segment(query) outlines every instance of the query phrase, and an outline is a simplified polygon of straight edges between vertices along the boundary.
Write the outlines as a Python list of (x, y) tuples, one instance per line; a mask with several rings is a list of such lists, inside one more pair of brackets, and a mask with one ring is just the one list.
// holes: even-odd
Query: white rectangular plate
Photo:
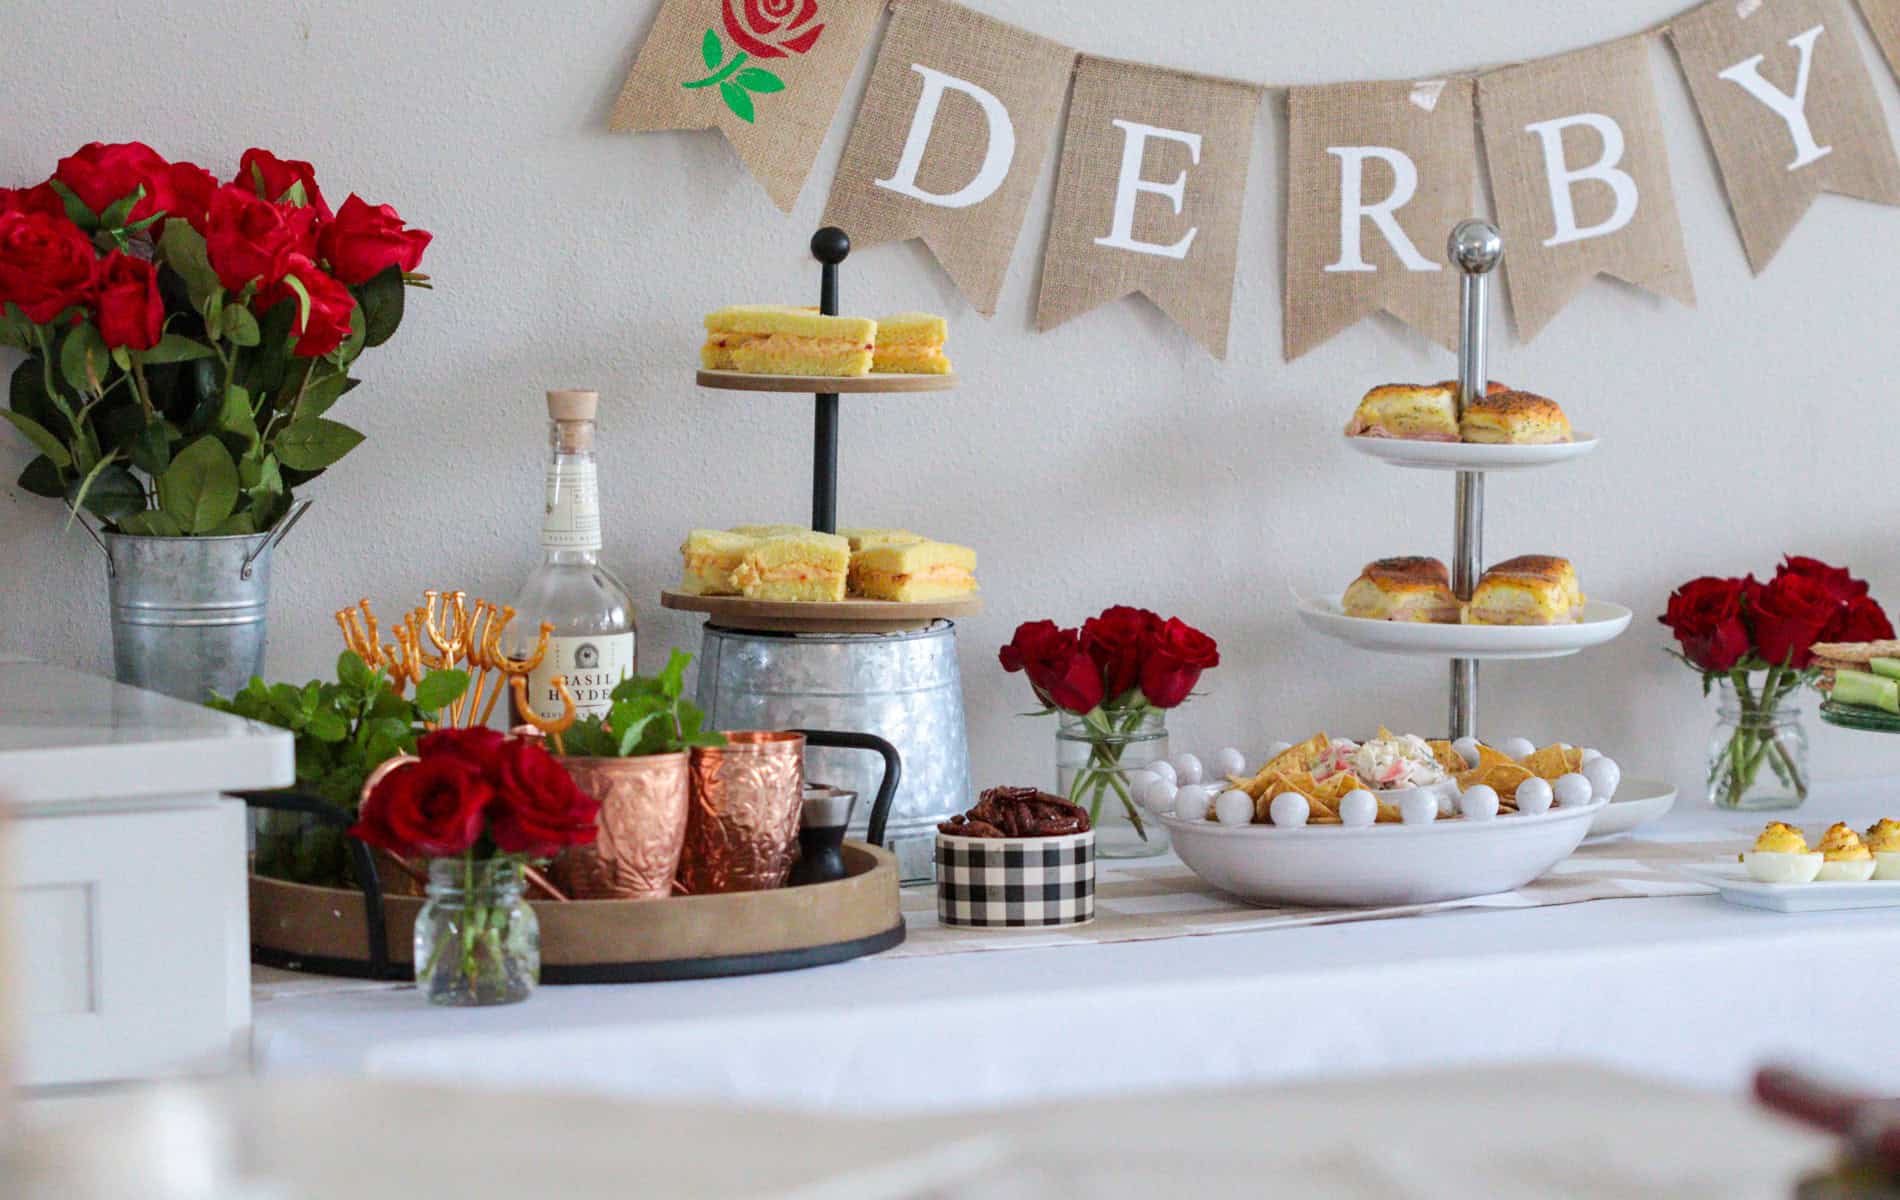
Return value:
[(1737, 862), (1677, 867), (1679, 874), (1716, 888), (1724, 900), (1748, 907), (1787, 913), (1900, 906), (1900, 880), (1871, 880), (1864, 882), (1818, 882), (1803, 884), (1764, 884), (1750, 878), (1741, 864)]

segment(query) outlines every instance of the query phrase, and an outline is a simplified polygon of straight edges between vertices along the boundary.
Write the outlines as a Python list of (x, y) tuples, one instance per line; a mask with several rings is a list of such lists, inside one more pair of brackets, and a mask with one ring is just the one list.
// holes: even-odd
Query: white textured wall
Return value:
[[(647, 652), (698, 640), (694, 620), (656, 608), (686, 527), (807, 514), (810, 404), (693, 389), (699, 315), (726, 302), (810, 299), (816, 277), (805, 251), (870, 61), (868, 54), (795, 214), (781, 216), (714, 133), (613, 136), (605, 117), (658, 0), (560, 0), (547, 4), (285, 0), (251, 3), (11, 0), (1, 54), (0, 184), (35, 181), (81, 142), (135, 138), (227, 173), (248, 144), (312, 160), (335, 203), (353, 188), (433, 231), (434, 293), (415, 293), (398, 339), (362, 360), (367, 382), (332, 414), (367, 430), (370, 440), (309, 492), (318, 504), (279, 557), (270, 672), (300, 678), (327, 667), (338, 645), (329, 612), (363, 594), (392, 611), (427, 585), (510, 593), (536, 555), (544, 387), (583, 384), (603, 392), (603, 505), (611, 563), (635, 588)], [(1042, 336), (1030, 327), (1054, 164), (1044, 176), (996, 318), (977, 318), (918, 245), (878, 248), (848, 263), (843, 294), (853, 312), (924, 308), (949, 313), (964, 390), (938, 398), (845, 401), (840, 512), (851, 523), (902, 523), (979, 547), (989, 612), (960, 630), (978, 782), (1035, 781), (1051, 774), (1049, 725), (1016, 719), (1027, 693), (994, 665), (994, 648), (1019, 621), (1048, 614), (1070, 622), (1119, 600), (1180, 614), (1218, 636), (1226, 661), (1175, 723), (1189, 745), (1254, 744), (1314, 728), (1442, 727), (1447, 679), (1442, 663), (1361, 656), (1307, 633), (1292, 614), (1288, 588), (1340, 587), (1372, 556), (1450, 550), (1450, 478), (1380, 468), (1343, 448), (1337, 431), (1368, 384), (1451, 374), (1451, 357), (1384, 319), (1357, 327), (1292, 365), (1279, 360), (1283, 118), (1271, 102), (1257, 129), (1229, 361), (1216, 364), (1144, 301), (1122, 301)], [(1638, 622), (1618, 644), (1574, 659), (1485, 667), (1482, 730), (1601, 744), (1634, 768), (1696, 787), (1710, 717), (1693, 678), (1665, 657), (1655, 617), (1672, 582), (1705, 571), (1769, 570), (1784, 549), (1850, 562), (1900, 604), (1900, 415), (1892, 385), (1900, 359), (1900, 212), (1824, 197), (1760, 281), (1750, 277), (1705, 143), (1666, 48), (1653, 61), (1700, 305), (1690, 311), (1602, 280), (1528, 347), (1500, 337), (1493, 372), (1556, 397), (1605, 444), (1579, 466), (1491, 480), (1487, 544), (1494, 557), (1537, 550), (1572, 556), (1591, 594), (1631, 605)], [(1562, 51), (1627, 33), (1670, 14), (1677, 0), (1582, 6), (1566, 0), (1285, 0), (1270, 6), (1218, 0), (974, 0), (976, 7), (1094, 52), (1279, 82), (1415, 76)], [(104, 575), (97, 551), (48, 503), (0, 484), (0, 648), (109, 671)], [(1900, 742), (1818, 729), (1822, 778), (1900, 767)], [(1892, 79), (1856, 26), (1892, 121), (1900, 118)], [(0, 436), (0, 472), (9, 482), (28, 458), (18, 438)]]

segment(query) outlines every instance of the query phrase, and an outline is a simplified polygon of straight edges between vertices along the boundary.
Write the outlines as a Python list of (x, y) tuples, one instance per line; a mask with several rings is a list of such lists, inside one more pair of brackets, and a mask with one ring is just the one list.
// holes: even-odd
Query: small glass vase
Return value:
[(1745, 811), (1792, 809), (1804, 804), (1809, 786), (1808, 740), (1801, 718), (1801, 675), (1786, 670), (1718, 681), (1718, 720), (1708, 744), (1708, 800), (1716, 808)]
[(1101, 858), (1136, 858), (1163, 854), (1171, 847), (1167, 828), (1137, 804), (1130, 789), (1128, 773), (1168, 756), (1166, 710), (1146, 708), (1126, 711), (1100, 710), (1086, 716), (1060, 712), (1056, 737), (1058, 793), (1089, 811), (1096, 834), (1096, 855)]
[(427, 900), (415, 923), (414, 950), (418, 985), (432, 1004), (447, 1006), (479, 1006), (518, 1003), (530, 997), (539, 979), (540, 951), (538, 919), (523, 898), (522, 864), (514, 859), (439, 858), (430, 861)]

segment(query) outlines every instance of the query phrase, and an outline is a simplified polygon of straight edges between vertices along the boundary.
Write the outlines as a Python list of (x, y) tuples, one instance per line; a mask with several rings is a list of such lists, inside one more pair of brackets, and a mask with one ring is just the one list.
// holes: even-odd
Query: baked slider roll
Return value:
[(1444, 563), (1434, 558), (1410, 556), (1380, 559), (1368, 564), (1343, 594), (1342, 607), (1347, 615), (1369, 619), (1427, 623), (1460, 623), (1461, 606), (1451, 591), (1449, 573)]
[(841, 528), (836, 531), (838, 535), (846, 538), (853, 553), (881, 546), (900, 546), (917, 544), (927, 540), (923, 536), (904, 529), (856, 528)]
[(907, 313), (881, 318), (877, 322), (876, 339), (871, 370), (878, 373), (948, 374), (953, 369), (946, 355), (947, 323), (943, 317), (921, 313)]
[(1434, 385), (1388, 384), (1373, 388), (1365, 395), (1345, 430), (1348, 436), (1384, 437), (1428, 441), (1457, 442), (1459, 438), (1455, 383)]
[(732, 577), (741, 594), (750, 599), (774, 601), (843, 601), (851, 558), (847, 540), (832, 534), (810, 531), (758, 539), (744, 554)]
[(921, 541), (906, 545), (881, 545), (861, 550), (851, 556), (850, 587), (853, 594), (868, 599), (907, 602), (927, 602), (960, 598), (976, 591), (976, 552), (968, 547), (932, 541)]
[(1568, 560), (1555, 556), (1525, 555), (1495, 564), (1483, 573), (1466, 608), (1466, 623), (1492, 625), (1543, 625), (1576, 623), (1585, 601), (1574, 567)]
[(878, 331), (877, 322), (864, 318), (826, 316), (804, 308), (770, 305), (741, 305), (724, 308), (705, 316), (708, 336), (701, 353), (702, 367), (709, 370), (733, 370), (747, 373), (802, 376), (860, 376), (869, 374)]
[(680, 591), (692, 595), (739, 595), (740, 589), (732, 578), (745, 553), (757, 542), (757, 538), (736, 532), (698, 529), (691, 531), (681, 549), (683, 560), (683, 575)]
[(1555, 402), (1529, 392), (1505, 391), (1476, 399), (1465, 410), (1460, 427), (1463, 442), (1482, 444), (1550, 444), (1571, 442), (1572, 434), (1567, 417)]

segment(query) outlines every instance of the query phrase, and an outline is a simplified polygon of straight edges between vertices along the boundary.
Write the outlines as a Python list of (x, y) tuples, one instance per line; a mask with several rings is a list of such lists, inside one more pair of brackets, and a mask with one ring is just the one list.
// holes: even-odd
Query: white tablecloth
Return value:
[[(267, 1075), (315, 1071), (793, 1106), (864, 1114), (923, 1111), (1203, 1086), (1246, 1086), (1439, 1066), (1555, 1059), (1582, 1060), (1700, 1086), (1735, 1089), (1762, 1060), (1790, 1059), (1885, 1092), (1900, 1092), (1900, 1058), (1864, 1050), (1890, 1043), (1900, 972), (1900, 909), (1782, 915), (1734, 907), (1711, 895), (1607, 901), (1528, 911), (1454, 911), (1400, 920), (1172, 940), (851, 963), (778, 975), (666, 984), (541, 989), (528, 1004), (491, 1010), (433, 1010), (411, 989), (268, 974), (256, 989), (255, 1064)], [(1879, 815), (1900, 815), (1900, 783), (1824, 787), (1799, 816), (1813, 836), (1836, 818), (1862, 827)], [(1728, 831), (1742, 847), (1764, 818), (1708, 812), (1691, 795), (1647, 836), (1702, 838)]]

